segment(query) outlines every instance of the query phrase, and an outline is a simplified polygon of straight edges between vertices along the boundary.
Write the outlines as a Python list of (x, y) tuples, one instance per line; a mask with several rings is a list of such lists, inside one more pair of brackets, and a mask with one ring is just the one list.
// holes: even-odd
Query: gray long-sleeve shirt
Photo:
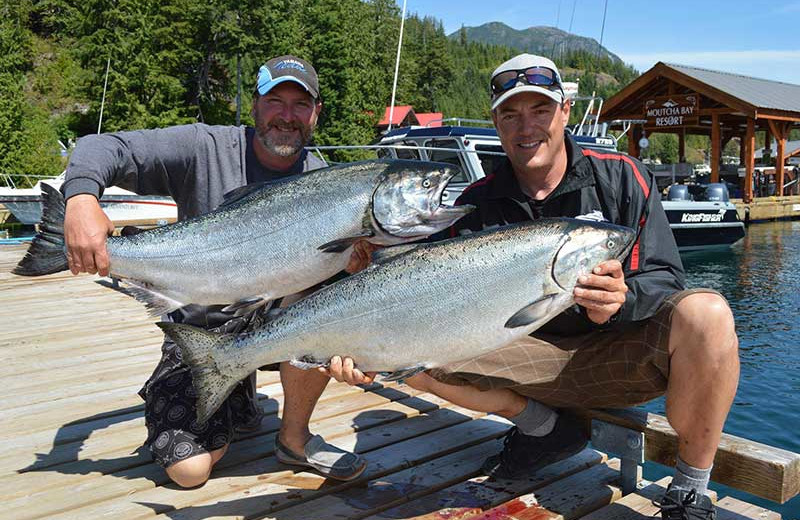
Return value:
[(305, 151), (289, 170), (281, 172), (266, 169), (257, 160), (252, 150), (253, 128), (241, 126), (211, 126), (200, 123), (166, 128), (91, 135), (81, 138), (71, 156), (62, 190), (66, 199), (77, 194), (87, 193), (100, 197), (106, 187), (115, 185), (140, 194), (169, 195), (177, 202), (179, 220), (211, 212), (221, 203), (226, 193), (245, 184), (268, 180), (324, 167), (324, 161)]
[[(176, 201), (179, 221), (213, 211), (222, 203), (225, 194), (249, 183), (261, 182), (325, 167), (327, 163), (304, 150), (296, 163), (286, 171), (276, 171), (265, 168), (257, 159), (253, 150), (254, 129), (250, 127), (211, 126), (200, 123), (166, 128), (91, 135), (80, 139), (71, 157), (61, 189), (66, 199), (78, 194), (92, 194), (99, 198), (105, 188), (114, 185), (141, 194), (169, 195)], [(171, 314), (172, 320), (208, 327), (218, 326), (233, 318), (232, 314), (221, 312), (222, 306), (206, 306), (189, 305)]]

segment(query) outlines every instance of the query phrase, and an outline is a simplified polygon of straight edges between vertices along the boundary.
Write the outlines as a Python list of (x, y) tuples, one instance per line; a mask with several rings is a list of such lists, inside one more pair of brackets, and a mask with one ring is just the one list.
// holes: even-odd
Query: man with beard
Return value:
[[(179, 220), (210, 212), (222, 202), (225, 194), (244, 185), (273, 180), (327, 166), (303, 148), (310, 142), (322, 106), (317, 75), (310, 63), (293, 56), (280, 56), (270, 60), (259, 69), (252, 109), (256, 128), (195, 124), (166, 128), (87, 136), (81, 139), (72, 155), (61, 190), (67, 200), (64, 228), (69, 266), (73, 274), (84, 272), (108, 276), (109, 264), (105, 239), (115, 228), (97, 203), (105, 187), (115, 185), (143, 194), (167, 194), (177, 202)], [(206, 423), (197, 423), (194, 410), (195, 396), (188, 367), (182, 363), (179, 350), (171, 341), (164, 339), (161, 360), (140, 393), (145, 402), (145, 417), (148, 433), (145, 444), (173, 481), (183, 487), (199, 486), (207, 480), (214, 465), (224, 455), (235, 433), (256, 431), (263, 413), (257, 403), (255, 373), (240, 383), (230, 397)], [(303, 371), (283, 362), (279, 367), (284, 393), (284, 408), (280, 431), (276, 439), (276, 456), (281, 462), (314, 468), (327, 477), (346, 481), (357, 477), (367, 465), (363, 458), (336, 448), (309, 431), (309, 418), (329, 378), (315, 371)], [(239, 332), (256, 326), (264, 320), (264, 309), (237, 317), (218, 306), (189, 305), (171, 313), (166, 319), (226, 332)]]

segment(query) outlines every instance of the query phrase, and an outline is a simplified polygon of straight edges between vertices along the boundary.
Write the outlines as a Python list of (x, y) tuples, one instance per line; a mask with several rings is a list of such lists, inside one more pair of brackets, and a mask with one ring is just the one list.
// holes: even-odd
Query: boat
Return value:
[[(378, 142), (379, 155), (397, 158), (425, 160), (450, 163), (460, 167), (463, 173), (451, 180), (443, 196), (444, 203), (452, 204), (466, 187), (494, 170), (496, 161), (505, 155), (494, 127), (458, 126), (432, 127), (400, 127), (386, 133)], [(667, 191), (667, 196), (662, 198), (662, 203), (679, 250), (684, 251), (711, 248), (727, 248), (745, 236), (745, 226), (738, 216), (735, 205), (730, 202), (727, 187), (721, 183), (695, 186), (677, 185)], [(583, 121), (567, 129), (581, 147), (617, 153), (617, 139), (605, 132), (605, 126), (593, 123), (584, 117)]]
[[(147, 195), (140, 195), (118, 187), (110, 187), (105, 189), (103, 195), (100, 199), (100, 206), (116, 227), (122, 227), (126, 225), (143, 226), (157, 226), (175, 222), (177, 218), (177, 206), (173, 199), (165, 196)], [(0, 202), (23, 225), (37, 225), (41, 219), (42, 207), (41, 184), (45, 183), (58, 190), (64, 181), (64, 173), (56, 177), (39, 181), (31, 188), (0, 187)]]
[(745, 236), (745, 225), (739, 218), (736, 207), (730, 200), (727, 187), (724, 183), (689, 184), (674, 184), (669, 187), (665, 198), (662, 203), (677, 244), (682, 251), (724, 247), (734, 244)]

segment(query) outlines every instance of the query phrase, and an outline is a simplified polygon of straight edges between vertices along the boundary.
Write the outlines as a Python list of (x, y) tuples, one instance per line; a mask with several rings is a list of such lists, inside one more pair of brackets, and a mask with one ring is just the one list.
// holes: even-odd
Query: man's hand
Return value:
[(339, 356), (333, 356), (330, 361), (330, 365), (328, 369), (322, 367), (317, 370), (326, 374), (340, 382), (345, 382), (352, 386), (362, 384), (369, 384), (373, 382), (376, 372), (369, 372), (365, 374), (355, 367), (355, 364), (352, 358), (348, 357), (343, 358)]
[(109, 271), (109, 259), (106, 247), (107, 237), (114, 232), (114, 225), (102, 210), (96, 197), (90, 194), (79, 194), (67, 200), (64, 224), (64, 232), (67, 251), (67, 257), (70, 270), (74, 276), (81, 272), (85, 272), (93, 274), (98, 273), (102, 276), (107, 276)]
[(354, 274), (363, 270), (371, 263), (371, 254), (383, 247), (364, 240), (360, 240), (354, 244), (352, 253), (345, 271), (350, 274)]
[(604, 324), (617, 313), (626, 300), (626, 295), (628, 288), (624, 280), (624, 275), (621, 263), (617, 259), (600, 263), (591, 274), (579, 276), (578, 283), (574, 290), (574, 299), (576, 303), (586, 308), (588, 317), (593, 323)]

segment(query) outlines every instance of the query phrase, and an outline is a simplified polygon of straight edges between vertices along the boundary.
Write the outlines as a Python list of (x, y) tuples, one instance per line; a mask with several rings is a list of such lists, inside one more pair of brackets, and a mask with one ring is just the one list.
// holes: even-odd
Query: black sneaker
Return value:
[(529, 477), (541, 468), (575, 455), (585, 448), (589, 440), (581, 423), (570, 414), (561, 411), (551, 433), (540, 437), (522, 434), (517, 427), (512, 428), (506, 435), (503, 450), (498, 454), (487, 458), (482, 467), (484, 474), (491, 477), (501, 479), (517, 479)]
[(716, 520), (716, 509), (707, 495), (697, 495), (694, 489), (687, 491), (681, 488), (672, 488), (671, 483), (660, 502), (654, 500), (652, 504), (660, 508), (661, 518), (664, 520)]

